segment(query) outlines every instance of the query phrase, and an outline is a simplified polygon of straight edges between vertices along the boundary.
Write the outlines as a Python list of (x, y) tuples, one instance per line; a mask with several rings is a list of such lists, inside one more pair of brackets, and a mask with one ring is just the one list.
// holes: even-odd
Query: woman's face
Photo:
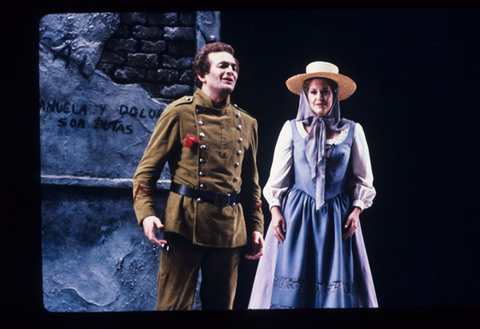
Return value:
[(327, 114), (332, 107), (333, 99), (333, 93), (329, 84), (325, 79), (318, 78), (312, 80), (309, 87), (307, 92), (307, 96), (311, 109), (319, 116), (323, 116)]

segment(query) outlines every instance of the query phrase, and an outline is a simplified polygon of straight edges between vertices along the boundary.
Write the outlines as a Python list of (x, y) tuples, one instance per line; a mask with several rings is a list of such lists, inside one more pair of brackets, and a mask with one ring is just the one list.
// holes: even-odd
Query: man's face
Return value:
[(238, 68), (235, 60), (233, 56), (226, 52), (214, 52), (207, 55), (211, 65), (210, 68), (210, 72), (203, 77), (198, 77), (203, 84), (201, 89), (211, 95), (228, 95), (234, 90), (238, 75)]

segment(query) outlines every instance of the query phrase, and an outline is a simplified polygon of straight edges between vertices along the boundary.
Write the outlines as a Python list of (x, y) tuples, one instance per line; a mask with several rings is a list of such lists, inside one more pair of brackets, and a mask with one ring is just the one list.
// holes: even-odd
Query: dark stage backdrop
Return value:
[[(287, 90), (284, 82), (292, 75), (305, 72), (305, 65), (317, 59), (337, 64), (341, 72), (356, 81), (358, 88), (354, 95), (341, 103), (342, 115), (360, 123), (364, 128), (370, 149), (377, 193), (373, 206), (362, 214), (361, 219), (380, 306), (385, 307), (463, 306), (480, 304), (479, 263), (477, 236), (480, 218), (477, 214), (476, 203), (478, 199), (479, 173), (477, 155), (479, 148), (478, 125), (479, 104), (477, 100), (479, 91), (480, 17), (478, 10), (449, 8), (445, 9), (382, 9), (283, 11), (222, 11), (221, 40), (232, 45), (240, 62), (240, 77), (231, 100), (255, 116), (259, 122), (260, 146), (258, 163), (263, 187), (268, 177), (274, 148), (278, 134), (284, 122), (295, 117), (298, 97)], [(241, 284), (248, 286), (252, 277), (244, 274)], [(243, 303), (249, 298), (245, 289), (238, 302)], [(266, 220), (271, 218), (265, 205)], [(246, 264), (247, 272), (251, 271), (252, 264)]]

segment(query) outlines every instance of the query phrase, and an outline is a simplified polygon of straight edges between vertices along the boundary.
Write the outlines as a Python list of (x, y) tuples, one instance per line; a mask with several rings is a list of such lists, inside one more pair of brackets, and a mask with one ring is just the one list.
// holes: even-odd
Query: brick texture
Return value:
[(120, 17), (120, 24), (115, 34), (106, 42), (101, 59), (96, 67), (105, 73), (114, 81), (121, 84), (138, 83), (149, 93), (152, 98), (160, 98), (170, 101), (193, 92), (193, 79), (191, 65), (196, 51), (195, 28), (195, 12), (173, 12), (151, 13), (134, 12), (130, 13), (122, 13)]

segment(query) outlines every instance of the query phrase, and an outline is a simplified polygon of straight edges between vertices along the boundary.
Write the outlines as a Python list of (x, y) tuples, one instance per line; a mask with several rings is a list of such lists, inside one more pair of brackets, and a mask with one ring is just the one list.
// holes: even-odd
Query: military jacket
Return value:
[(168, 162), (173, 182), (196, 189), (218, 193), (241, 193), (241, 203), (221, 208), (209, 203), (177, 194), (170, 191), (161, 221), (166, 232), (175, 232), (191, 240), (194, 244), (215, 247), (238, 247), (246, 244), (248, 236), (254, 231), (263, 232), (263, 215), (261, 209), (261, 189), (259, 185), (256, 158), (258, 143), (258, 132), (257, 121), (246, 112), (230, 103), (230, 95), (226, 100), (226, 104), (221, 108), (213, 107), (211, 100), (204, 92), (199, 89), (191, 96), (184, 97), (171, 103), (164, 111), (159, 119), (133, 179), (134, 207), (139, 225), (146, 216), (155, 215), (154, 189), (166, 162)]

